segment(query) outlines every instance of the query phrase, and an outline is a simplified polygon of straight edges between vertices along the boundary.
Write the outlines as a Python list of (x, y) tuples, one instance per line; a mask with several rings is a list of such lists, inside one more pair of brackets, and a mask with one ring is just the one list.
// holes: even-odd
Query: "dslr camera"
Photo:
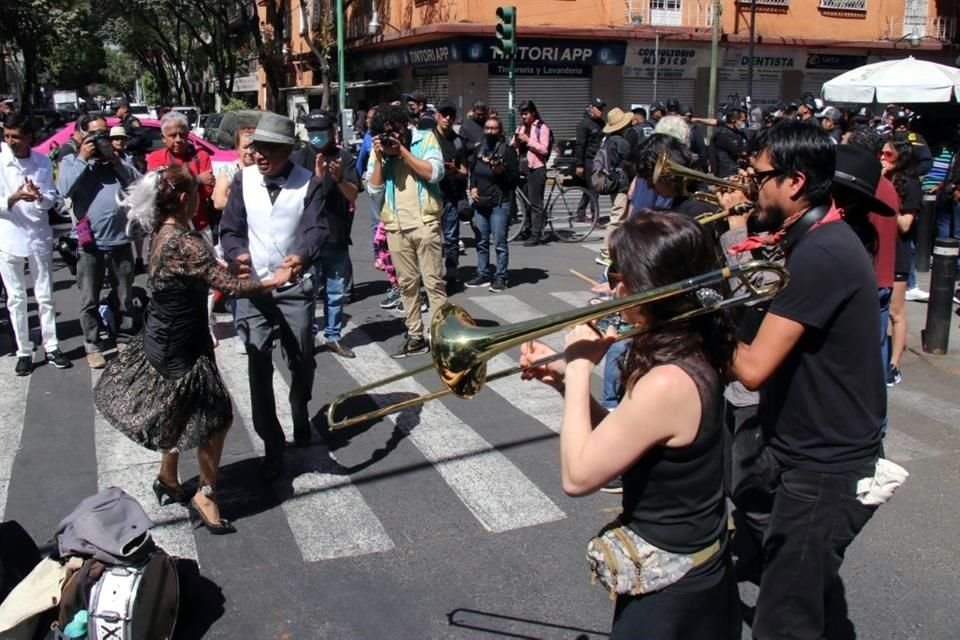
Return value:
[(395, 145), (399, 144), (398, 139), (393, 136), (390, 132), (383, 132), (378, 135), (381, 145), (384, 147), (391, 147)]
[(483, 157), (482, 160), (488, 164), (493, 168), (498, 167), (503, 165), (505, 161), (503, 155), (499, 153), (494, 153), (490, 155)]
[(114, 153), (111, 141), (109, 135), (105, 132), (98, 132), (93, 134), (88, 134), (88, 137), (92, 137), (95, 149), (94, 157), (99, 160), (108, 160)]

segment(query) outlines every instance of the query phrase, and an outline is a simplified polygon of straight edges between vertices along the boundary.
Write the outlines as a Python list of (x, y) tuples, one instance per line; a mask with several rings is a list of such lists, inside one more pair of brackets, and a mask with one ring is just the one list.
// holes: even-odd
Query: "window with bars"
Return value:
[(669, 11), (680, 11), (682, 0), (650, 0), (650, 10)]
[(866, 12), (867, 10), (867, 0), (820, 0), (819, 8), (827, 10)]

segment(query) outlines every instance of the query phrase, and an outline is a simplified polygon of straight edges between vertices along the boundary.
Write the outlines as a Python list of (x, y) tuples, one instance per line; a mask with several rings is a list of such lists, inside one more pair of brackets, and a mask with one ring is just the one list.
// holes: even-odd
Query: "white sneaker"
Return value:
[(907, 290), (905, 294), (905, 300), (909, 301), (913, 301), (926, 302), (929, 300), (929, 293), (922, 290), (918, 287), (914, 287)]

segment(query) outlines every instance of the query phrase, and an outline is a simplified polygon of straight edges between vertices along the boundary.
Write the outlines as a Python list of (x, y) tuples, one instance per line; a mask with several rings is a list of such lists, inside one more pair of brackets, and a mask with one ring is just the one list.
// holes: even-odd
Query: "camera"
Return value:
[(497, 153), (495, 153), (490, 155), (483, 158), (483, 160), (493, 168), (496, 167), (504, 165), (504, 155)]
[(379, 138), (380, 142), (383, 147), (391, 147), (395, 145), (399, 144), (399, 142), (391, 133), (387, 132), (383, 132), (379, 134)]
[(76, 240), (68, 236), (60, 236), (55, 243), (54, 247), (68, 268), (71, 274), (75, 277), (77, 273), (78, 255), (78, 244)]
[(106, 132), (99, 132), (92, 134), (88, 134), (88, 137), (92, 137), (95, 149), (95, 157), (99, 160), (108, 160), (114, 153), (112, 143), (109, 136)]

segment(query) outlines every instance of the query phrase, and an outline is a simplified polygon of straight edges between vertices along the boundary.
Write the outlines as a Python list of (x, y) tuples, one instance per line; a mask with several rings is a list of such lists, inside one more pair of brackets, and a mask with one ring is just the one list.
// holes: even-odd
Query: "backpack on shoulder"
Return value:
[(611, 167), (610, 150), (610, 137), (605, 137), (593, 160), (590, 184), (594, 191), (602, 195), (609, 195), (618, 193), (623, 183), (624, 175), (622, 169)]

